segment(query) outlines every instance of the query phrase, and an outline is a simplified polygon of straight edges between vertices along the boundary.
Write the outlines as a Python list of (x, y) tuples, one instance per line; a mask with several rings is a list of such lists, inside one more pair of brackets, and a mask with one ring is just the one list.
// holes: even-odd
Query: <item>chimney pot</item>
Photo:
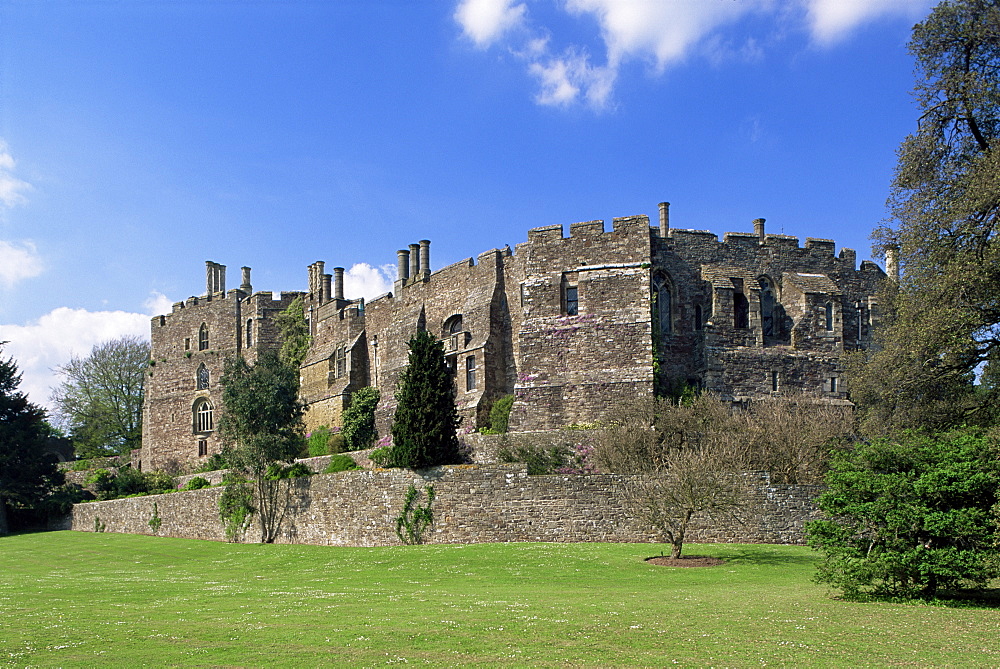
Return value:
[(662, 202), (658, 204), (659, 210), (659, 231), (660, 237), (667, 237), (669, 230), (669, 210), (670, 202)]

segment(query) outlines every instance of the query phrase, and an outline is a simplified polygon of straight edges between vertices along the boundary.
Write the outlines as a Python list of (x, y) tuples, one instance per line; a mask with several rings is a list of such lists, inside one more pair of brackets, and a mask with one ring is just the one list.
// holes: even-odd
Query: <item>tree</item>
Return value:
[(922, 111), (916, 131), (903, 141), (888, 203), (889, 219), (873, 234), (877, 248), (890, 253), (897, 248), (903, 274), (898, 284), (887, 282), (879, 301), (887, 316), (877, 336), (878, 348), (853, 364), (852, 398), (863, 408), (866, 431), (885, 434), (910, 424), (940, 429), (969, 422), (981, 422), (1000, 397), (998, 389), (980, 393), (973, 387), (977, 370), (1000, 350), (1000, 179), (1000, 75), (1000, 0), (947, 0), (937, 5), (926, 19), (914, 27), (909, 49), (916, 61), (917, 81), (914, 93)]
[(353, 394), (350, 405), (343, 414), (343, 428), (342, 432), (346, 449), (347, 451), (363, 450), (371, 447), (378, 437), (378, 433), (375, 424), (375, 411), (380, 398), (379, 390), (371, 386), (360, 389)]
[(967, 429), (936, 435), (907, 432), (894, 439), (880, 439), (837, 454), (827, 477), (828, 490), (818, 500), (826, 518), (806, 525), (810, 545), (826, 554), (817, 579), (841, 589), (847, 597), (934, 597), (940, 590), (964, 587), (981, 588), (1000, 574), (1000, 526), (997, 522), (1000, 463), (998, 447), (976, 430)]
[(391, 427), (392, 443), (382, 455), (381, 464), (391, 467), (423, 468), (446, 464), (456, 464), (462, 462), (456, 430), (460, 421), (455, 405), (455, 391), (454, 382), (445, 360), (443, 344), (425, 331), (418, 331), (409, 341), (408, 365), (401, 376), (399, 389), (396, 394), (397, 406)]
[(301, 365), (308, 353), (311, 341), (308, 322), (305, 317), (302, 297), (296, 297), (285, 310), (277, 314), (275, 322), (281, 332), (282, 342), (280, 350), (280, 359), (296, 369)]
[(56, 468), (54, 459), (44, 454), (44, 449), (50, 430), (45, 421), (45, 413), (43, 409), (29, 402), (25, 394), (17, 390), (21, 380), (21, 376), (13, 359), (0, 359), (0, 536), (9, 533), (7, 506), (33, 507), (41, 503), (52, 490), (63, 483), (63, 476)]
[(70, 433), (78, 457), (95, 457), (122, 454), (141, 446), (143, 390), (146, 370), (150, 362), (150, 345), (137, 336), (125, 336), (94, 346), (87, 358), (74, 357), (57, 371), (64, 379), (54, 391), (51, 398), (61, 423)]
[(223, 387), (223, 411), (219, 421), (219, 434), (224, 443), (223, 454), (232, 471), (248, 479), (253, 487), (260, 521), (262, 543), (272, 543), (276, 537), (286, 508), (281, 497), (281, 482), (267, 471), (276, 463), (291, 462), (302, 447), (303, 414), (304, 407), (298, 396), (298, 369), (282, 361), (274, 351), (263, 352), (252, 367), (240, 356), (226, 358), (221, 382)]
[(742, 513), (751, 508), (749, 490), (742, 475), (745, 465), (745, 447), (740, 442), (738, 426), (727, 407), (715, 397), (703, 395), (686, 404), (674, 405), (670, 400), (652, 397), (636, 399), (610, 417), (608, 425), (602, 429), (593, 455), (599, 467), (610, 472), (629, 475), (623, 487), (624, 500), (642, 520), (660, 532), (671, 546), (671, 558), (679, 558), (692, 520), (698, 513), (711, 519), (740, 518)]

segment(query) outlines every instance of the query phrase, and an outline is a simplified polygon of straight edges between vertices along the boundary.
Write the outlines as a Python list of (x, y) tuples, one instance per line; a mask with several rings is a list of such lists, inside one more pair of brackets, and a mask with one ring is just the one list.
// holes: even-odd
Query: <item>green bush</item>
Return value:
[(502, 463), (523, 463), (527, 464), (529, 475), (545, 475), (557, 473), (558, 469), (572, 466), (574, 452), (567, 445), (555, 444), (547, 446), (527, 445), (507, 445), (498, 449), (497, 458)]
[(323, 471), (325, 474), (362, 469), (351, 457), (343, 454), (335, 454), (331, 459), (327, 466)]
[(143, 473), (131, 467), (121, 467), (116, 474), (106, 469), (95, 470), (85, 481), (86, 485), (94, 489), (98, 500), (106, 500), (155, 494), (174, 490), (173, 477), (164, 472), (157, 472)]
[(307, 435), (303, 457), (314, 457), (326, 455), (337, 451), (332, 450), (335, 446), (334, 441), (342, 443), (342, 436), (334, 430), (325, 425), (321, 425)]
[(379, 390), (370, 386), (358, 390), (352, 396), (350, 405), (343, 414), (343, 433), (344, 445), (348, 451), (364, 450), (371, 447), (378, 437), (375, 425), (375, 411), (380, 398)]
[(209, 456), (205, 462), (195, 470), (195, 473), (202, 473), (227, 469), (228, 465), (224, 457), (220, 452)]
[(265, 474), (265, 479), (274, 480), (312, 476), (313, 472), (308, 466), (301, 462), (297, 462), (289, 466), (285, 466), (280, 463), (276, 462), (269, 465)]
[(508, 432), (509, 419), (514, 399), (514, 395), (506, 395), (495, 400), (490, 410), (489, 418), (490, 420), (490, 427), (483, 433), (492, 434), (503, 434)]
[(203, 477), (197, 476), (188, 481), (181, 489), (185, 491), (201, 489), (206, 488), (211, 486), (211, 483)]

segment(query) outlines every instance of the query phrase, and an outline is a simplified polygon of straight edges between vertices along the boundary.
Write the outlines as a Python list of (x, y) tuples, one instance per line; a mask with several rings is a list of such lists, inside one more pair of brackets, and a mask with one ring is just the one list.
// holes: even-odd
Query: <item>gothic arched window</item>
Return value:
[(214, 415), (212, 403), (207, 400), (202, 400), (195, 404), (194, 409), (194, 431), (198, 433), (210, 432), (214, 430)]
[(197, 375), (196, 386), (197, 390), (205, 390), (209, 388), (210, 382), (210, 375), (209, 371), (204, 364), (201, 364), (197, 371)]
[(652, 285), (652, 297), (654, 304), (654, 309), (660, 334), (664, 335), (672, 333), (672, 306), (673, 296), (671, 284), (668, 278), (664, 274), (658, 273), (653, 276)]
[(763, 336), (775, 336), (777, 329), (775, 322), (775, 293), (773, 285), (769, 278), (765, 276), (759, 278), (760, 296), (760, 310)]
[(199, 350), (207, 350), (209, 347), (209, 332), (207, 324), (202, 323), (199, 329)]

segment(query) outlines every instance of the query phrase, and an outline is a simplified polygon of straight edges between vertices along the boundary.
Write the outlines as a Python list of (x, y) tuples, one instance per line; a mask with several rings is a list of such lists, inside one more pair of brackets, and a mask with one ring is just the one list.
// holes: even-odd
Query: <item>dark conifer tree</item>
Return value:
[(461, 458), (456, 430), (460, 421), (456, 410), (454, 381), (445, 361), (443, 344), (425, 331), (418, 331), (409, 342), (410, 350), (407, 369), (402, 374), (400, 386), (396, 395), (397, 407), (391, 429), (393, 441), (385, 461), (386, 466), (418, 468), (461, 463)]

